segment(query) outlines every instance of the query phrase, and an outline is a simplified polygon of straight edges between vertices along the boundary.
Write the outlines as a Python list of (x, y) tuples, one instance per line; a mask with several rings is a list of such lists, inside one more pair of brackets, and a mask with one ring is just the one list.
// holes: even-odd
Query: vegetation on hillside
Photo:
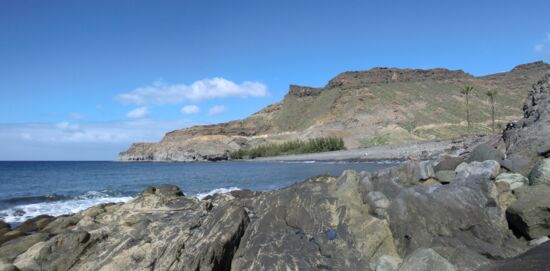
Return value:
[(246, 149), (241, 149), (231, 152), (230, 155), (231, 159), (251, 159), (259, 157), (263, 157), (283, 155), (293, 154), (312, 153), (341, 150), (345, 149), (343, 138), (331, 137), (322, 137), (320, 138), (310, 139), (306, 141), (296, 140), (278, 144), (268, 144)]

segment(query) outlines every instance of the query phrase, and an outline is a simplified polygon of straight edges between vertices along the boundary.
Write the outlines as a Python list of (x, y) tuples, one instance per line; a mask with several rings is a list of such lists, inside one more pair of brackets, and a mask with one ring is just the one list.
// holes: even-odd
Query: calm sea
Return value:
[(346, 169), (372, 171), (394, 165), (398, 162), (375, 162), (355, 163), (311, 162), (231, 162), (209, 163), (145, 163), (95, 162), (0, 162), (0, 219), (10, 223), (19, 223), (41, 214), (58, 215), (74, 213), (100, 203), (113, 202), (124, 202), (130, 200), (147, 187), (166, 183), (178, 185), (186, 195), (201, 197), (218, 192), (225, 192), (236, 189), (249, 189), (257, 191), (265, 191), (280, 188), (304, 180), (309, 177), (322, 174), (339, 175)]

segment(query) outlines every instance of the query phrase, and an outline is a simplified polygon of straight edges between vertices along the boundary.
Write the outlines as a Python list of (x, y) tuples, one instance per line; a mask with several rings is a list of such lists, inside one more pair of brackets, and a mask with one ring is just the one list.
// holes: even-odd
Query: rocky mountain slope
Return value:
[[(295, 270), (443, 271), (550, 270), (550, 197), (550, 151), (524, 151), (515, 147), (529, 140), (531, 144), (524, 146), (543, 146), (548, 140), (537, 132), (550, 128), (550, 86), (549, 75), (534, 86), (524, 109), (525, 117), (520, 121), (508, 126), (505, 136), (477, 145), (472, 151), (463, 151), (459, 156), (443, 155), (434, 160), (409, 160), (398, 166), (371, 173), (346, 171), (340, 177), (318, 176), (283, 189), (269, 192), (233, 191), (228, 194), (217, 194), (201, 200), (185, 196), (179, 188), (169, 185), (148, 188), (133, 200), (127, 203), (100, 205), (71, 216), (54, 217), (42, 216), (28, 221), (14, 229), (0, 221), (0, 270)], [(526, 177), (504, 164), (519, 156), (529, 162), (527, 167), (520, 169), (530, 172)]]
[(194, 161), (226, 159), (229, 151), (271, 142), (281, 142), (294, 139), (304, 139), (325, 136), (336, 136), (344, 138), (347, 149), (411, 141), (455, 138), (465, 133), (464, 101), (458, 90), (465, 85), (475, 86), (471, 106), (473, 126), (472, 133), (485, 133), (490, 131), (490, 104), (484, 93), (491, 88), (498, 91), (496, 99), (496, 118), (500, 126), (521, 116), (521, 107), (527, 94), (526, 90), (546, 72), (550, 71), (550, 65), (543, 62), (535, 62), (518, 66), (510, 71), (481, 77), (475, 77), (460, 70), (434, 69), (426, 70), (387, 68), (376, 68), (366, 71), (345, 72), (335, 77), (323, 88), (314, 88), (291, 85), (288, 93), (280, 103), (271, 105), (243, 120), (213, 125), (198, 126), (170, 132), (158, 143), (136, 143), (118, 156), (121, 161)]

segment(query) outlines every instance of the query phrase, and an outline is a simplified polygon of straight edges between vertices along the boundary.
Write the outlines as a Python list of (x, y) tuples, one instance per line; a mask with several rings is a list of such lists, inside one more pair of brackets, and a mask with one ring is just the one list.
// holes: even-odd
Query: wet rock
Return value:
[(441, 183), (446, 184), (451, 183), (454, 178), (456, 174), (456, 173), (453, 168), (453, 170), (441, 170), (436, 172), (435, 174), (435, 178)]
[(0, 238), (1, 240), (1, 236), (11, 230), (11, 228), (9, 224), (4, 222), (5, 221), (0, 220)]
[(538, 186), (526, 186), (516, 189), (514, 193), (518, 199), (506, 210), (506, 216), (509, 224), (514, 233), (518, 235), (523, 236), (529, 239), (535, 239), (544, 236), (550, 235), (550, 196), (550, 186), (542, 185)]
[(458, 166), (455, 171), (456, 171), (457, 176), (462, 176), (466, 178), (470, 176), (479, 176), (483, 178), (490, 179), (494, 179), (499, 174), (500, 170), (500, 165), (498, 162), (491, 160), (480, 162), (475, 161), (470, 163), (463, 163)]
[(488, 160), (493, 160), (498, 162), (502, 161), (504, 157), (504, 153), (494, 148), (490, 145), (485, 143), (482, 143), (475, 147), (469, 155), (469, 156), (466, 160), (468, 163), (476, 161), (478, 162), (482, 162)]
[(520, 174), (516, 173), (500, 173), (495, 179), (495, 183), (501, 182), (505, 182), (509, 184), (511, 190), (514, 190), (518, 188), (528, 184), (529, 180), (524, 176)]
[(403, 263), (399, 269), (399, 271), (431, 271), (435, 270), (442, 271), (455, 271), (454, 266), (445, 259), (431, 248), (420, 248), (415, 251), (404, 260)]
[(529, 181), (530, 185), (546, 184), (550, 184), (550, 158), (545, 158), (547, 159), (540, 160), (535, 166), (529, 175)]

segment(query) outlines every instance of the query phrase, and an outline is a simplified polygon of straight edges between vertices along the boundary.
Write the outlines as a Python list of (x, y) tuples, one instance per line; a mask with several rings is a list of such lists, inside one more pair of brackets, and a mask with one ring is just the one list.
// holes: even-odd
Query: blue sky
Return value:
[(267, 105), (281, 100), (290, 84), (321, 86), (338, 73), (349, 70), (363, 70), (378, 66), (421, 68), (443, 67), (462, 70), (479, 75), (509, 70), (518, 64), (539, 60), (550, 61), (550, 2), (546, 1), (234, 1), (35, 1), (5, 0), (0, 2), (0, 160), (112, 160), (133, 141), (157, 141), (168, 131), (196, 124), (214, 123), (243, 118)]

